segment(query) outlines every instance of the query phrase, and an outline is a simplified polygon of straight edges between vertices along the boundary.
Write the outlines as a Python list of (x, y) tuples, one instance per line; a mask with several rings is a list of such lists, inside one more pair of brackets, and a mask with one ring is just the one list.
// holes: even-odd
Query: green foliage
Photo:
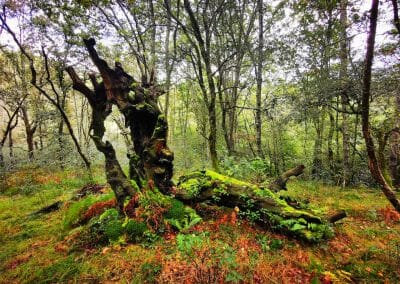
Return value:
[(231, 156), (226, 155), (221, 163), (221, 168), (224, 174), (233, 177), (246, 180), (250, 180), (256, 182), (260, 182), (266, 179), (268, 174), (271, 170), (267, 161), (258, 157), (250, 160), (246, 159), (242, 159), (238, 160), (238, 159)]
[(142, 243), (142, 246), (148, 248), (154, 248), (155, 244), (160, 240), (161, 240), (161, 237), (159, 235), (148, 230), (146, 231), (145, 231), (143, 235), (144, 239)]
[(86, 197), (78, 201), (74, 202), (70, 205), (65, 213), (63, 223), (66, 228), (70, 228), (78, 224), (83, 214), (87, 211), (90, 206), (98, 202), (103, 201), (111, 200), (114, 196), (113, 192), (109, 192), (111, 193), (100, 195), (89, 195)]
[(208, 238), (205, 233), (203, 233), (198, 235), (192, 234), (178, 234), (176, 238), (177, 249), (184, 255), (187, 256), (193, 256), (193, 250), (199, 248), (208, 241)]
[(164, 215), (165, 218), (168, 219), (178, 219), (176, 220), (182, 219), (185, 215), (185, 207), (183, 203), (182, 202), (175, 199), (172, 199), (170, 204), (171, 206), (168, 210)]
[(189, 230), (189, 229), (197, 224), (202, 221), (202, 218), (199, 216), (197, 214), (193, 209), (189, 208), (185, 209), (185, 214), (183, 218), (179, 219), (167, 219), (165, 220), (171, 224), (171, 225), (177, 229), (182, 232), (185, 232)]
[(334, 233), (332, 228), (329, 224), (322, 222), (321, 223), (315, 222), (308, 222), (303, 218), (293, 218), (285, 219), (278, 215), (266, 211), (262, 213), (266, 215), (271, 221), (272, 227), (280, 231), (285, 231), (290, 233), (295, 236), (300, 236), (301, 238), (311, 242), (317, 242), (329, 238), (333, 237)]
[(107, 210), (101, 215), (90, 220), (89, 224), (87, 225), (85, 230), (81, 233), (80, 240), (84, 246), (102, 246), (111, 243), (124, 242), (122, 237), (125, 231), (123, 225), (122, 221), (117, 210), (113, 208)]
[(195, 178), (191, 178), (193, 179), (188, 179), (185, 183), (181, 184), (181, 188), (184, 190), (189, 197), (194, 198), (198, 195), (201, 189), (202, 185), (199, 179)]
[(266, 252), (270, 250), (269, 241), (269, 237), (263, 234), (257, 234), (256, 236), (256, 240), (257, 242), (260, 246), (263, 252)]
[(277, 250), (282, 249), (284, 244), (282, 240), (278, 239), (271, 239), (266, 235), (262, 234), (258, 234), (256, 237), (257, 244), (258, 243), (261, 247), (262, 251), (265, 252), (272, 250)]
[(105, 235), (111, 243), (112, 242), (116, 242), (119, 238), (119, 237), (123, 235), (124, 231), (124, 229), (122, 225), (119, 214), (117, 210), (113, 208), (106, 210), (99, 218), (100, 231), (101, 230), (103, 230)]
[(139, 242), (143, 240), (145, 236), (145, 232), (148, 230), (147, 225), (143, 222), (139, 222), (135, 220), (129, 219), (125, 225), (125, 231), (127, 236), (127, 240), (131, 242)]
[(159, 274), (160, 273), (162, 268), (161, 264), (155, 261), (151, 262), (147, 262), (141, 265), (141, 273), (146, 283), (155, 283), (156, 278)]

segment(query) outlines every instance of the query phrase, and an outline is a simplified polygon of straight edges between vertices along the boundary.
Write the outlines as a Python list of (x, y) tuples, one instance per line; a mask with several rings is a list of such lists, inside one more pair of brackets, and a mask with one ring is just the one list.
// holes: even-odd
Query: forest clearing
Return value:
[(400, 27), (398, 0), (357, 1), (337, 0), (322, 1), (204, 0), (123, 1), (24, 1), (4, 0), (0, 14), (0, 116), (0, 283), (395, 283), (400, 282), (400, 66)]

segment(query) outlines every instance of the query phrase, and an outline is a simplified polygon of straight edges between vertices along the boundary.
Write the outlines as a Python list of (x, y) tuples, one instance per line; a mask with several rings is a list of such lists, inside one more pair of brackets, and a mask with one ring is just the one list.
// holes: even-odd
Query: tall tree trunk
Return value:
[(371, 133), (369, 122), (370, 96), (371, 80), (372, 66), (374, 54), (374, 48), (376, 32), (378, 14), (379, 0), (372, 0), (372, 4), (370, 18), (370, 23), (369, 32), (367, 40), (367, 49), (365, 57), (363, 77), (362, 96), (362, 130), (366, 146), (369, 162), (369, 168), (372, 176), (380, 186), (383, 193), (396, 210), (400, 213), (400, 202), (396, 197), (394, 192), (390, 186), (386, 181), (383, 175), (376, 156), (374, 142)]
[(258, 46), (257, 50), (258, 54), (258, 60), (256, 70), (256, 80), (257, 84), (256, 95), (256, 112), (255, 116), (256, 136), (256, 142), (257, 152), (258, 156), (263, 157), (262, 145), (261, 132), (262, 128), (261, 109), (262, 82), (263, 80), (262, 76), (263, 70), (263, 56), (264, 42), (263, 7), (263, 0), (258, 0), (257, 4), (258, 16)]
[(12, 130), (10, 130), (8, 136), (9, 153), (9, 156), (12, 161), (14, 159), (13, 146), (14, 142), (13, 144), (13, 139)]
[(329, 164), (328, 166), (332, 176), (334, 176), (335, 172), (335, 165), (334, 154), (332, 146), (332, 143), (334, 138), (335, 124), (335, 120), (334, 116), (330, 111), (329, 113), (329, 131), (327, 139), (327, 160)]
[[(226, 77), (224, 70), (220, 70), (217, 82), (218, 95), (221, 111), (221, 128), (224, 138), (225, 143), (228, 153), (230, 157), (233, 153), (231, 141), (229, 135), (229, 128), (227, 122), (228, 122), (229, 110), (230, 106), (229, 101), (229, 97), (228, 99), (230, 92), (226, 91), (227, 87), (225, 81), (225, 75)], [(221, 62), (218, 62), (219, 65), (221, 65)]]
[(341, 103), (343, 111), (342, 114), (342, 134), (343, 158), (342, 169), (343, 173), (342, 182), (342, 187), (347, 186), (349, 177), (350, 167), (350, 161), (349, 163), (350, 155), (349, 146), (350, 140), (348, 128), (348, 116), (346, 111), (348, 100), (347, 87), (348, 89), (348, 76), (347, 71), (348, 59), (347, 54), (348, 50), (347, 43), (347, 34), (346, 30), (347, 22), (347, 0), (341, 0), (340, 7), (341, 38), (340, 45), (340, 71), (339, 76), (341, 84)]
[(150, 70), (151, 75), (149, 76), (154, 76), (156, 65), (157, 60), (156, 55), (156, 32), (157, 32), (156, 28), (155, 14), (153, 0), (148, 0), (150, 16), (151, 24), (151, 40), (150, 51), (151, 55)]
[(316, 135), (314, 143), (313, 163), (311, 172), (312, 172), (313, 177), (319, 179), (322, 177), (323, 164), (322, 157), (322, 151), (324, 123), (324, 114), (323, 112), (320, 114), (316, 114), (319, 116), (316, 118), (314, 118), (314, 122), (316, 131)]
[(169, 14), (167, 14), (168, 19), (167, 20), (167, 26), (165, 44), (165, 48), (164, 46), (165, 52), (165, 67), (164, 65), (166, 75), (165, 88), (166, 93), (165, 94), (165, 105), (164, 110), (165, 116), (168, 120), (169, 109), (170, 91), (171, 80), (171, 76), (173, 67), (170, 56), (170, 43), (171, 23), (171, 18)]
[(1, 143), (0, 144), (0, 168), (3, 168), (5, 165), (4, 159), (3, 148), (4, 145)]
[(33, 125), (36, 123), (31, 123), (29, 119), (29, 116), (27, 110), (25, 106), (22, 106), (21, 109), (23, 119), (25, 127), (26, 139), (28, 150), (28, 156), (29, 160), (32, 160), (34, 157), (34, 141), (33, 141), (35, 130), (36, 132), (36, 125)]
[[(64, 120), (61, 116), (58, 125), (57, 136), (58, 144), (59, 149), (58, 150), (60, 162), (60, 167), (63, 168), (64, 168), (64, 161), (66, 153), (65, 149), (64, 140)], [(65, 110), (65, 96), (63, 96), (61, 103), (61, 108), (64, 112)]]
[[(400, 188), (400, 133), (396, 131), (393, 131), (390, 137), (389, 144), (390, 148), (389, 167), (392, 179), (393, 186), (398, 189)], [(400, 128), (400, 94), (397, 94), (395, 100), (395, 110), (394, 114), (395, 118), (395, 127)]]

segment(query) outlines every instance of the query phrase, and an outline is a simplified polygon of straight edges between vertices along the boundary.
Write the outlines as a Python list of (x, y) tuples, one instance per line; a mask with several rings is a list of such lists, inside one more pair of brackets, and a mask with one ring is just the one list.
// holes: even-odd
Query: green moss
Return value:
[(168, 211), (164, 215), (165, 221), (171, 225), (171, 226), (180, 231), (186, 231), (198, 223), (202, 221), (202, 218), (198, 216), (195, 210), (189, 207), (185, 206), (182, 202), (172, 199), (171, 202), (171, 206)]
[(139, 222), (135, 220), (130, 219), (124, 226), (127, 237), (127, 240), (133, 242), (139, 242), (143, 240), (145, 232), (148, 230), (147, 225), (143, 222)]
[[(70, 256), (65, 259), (60, 260), (46, 267), (38, 269), (35, 273), (34, 278), (29, 282), (36, 283), (50, 283), (71, 282), (67, 280), (73, 279), (75, 275), (80, 274), (80, 268), (81, 264), (80, 264), (75, 261), (73, 256)], [(71, 281), (74, 282), (76, 281)]]
[(107, 222), (105, 225), (105, 234), (111, 243), (112, 242), (118, 241), (119, 238), (123, 235), (124, 231), (123, 227), (122, 226), (122, 222), (119, 220), (114, 220)]
[(250, 188), (249, 187), (254, 189), (258, 188), (257, 186), (250, 183), (245, 182), (231, 177), (226, 176), (210, 170), (208, 170), (204, 173), (212, 179), (221, 181), (225, 183), (232, 184), (239, 186), (242, 186), (246, 188)]
[(177, 200), (173, 199), (171, 201), (171, 206), (168, 210), (164, 215), (165, 218), (170, 219), (180, 219), (184, 218), (185, 214), (185, 207), (183, 203)]
[(98, 202), (103, 201), (112, 200), (110, 199), (114, 198), (114, 194), (115, 193), (111, 192), (103, 195), (89, 195), (83, 199), (80, 200), (71, 204), (65, 213), (63, 221), (64, 225), (64, 227), (69, 228), (70, 228), (78, 224), (83, 214), (87, 211), (90, 206)]
[(200, 192), (202, 185), (202, 181), (199, 179), (195, 178), (191, 178), (184, 182), (185, 183), (180, 184), (180, 188), (183, 189), (188, 198), (196, 198)]
[[(189, 198), (196, 197), (203, 193), (209, 195), (216, 204), (226, 195), (231, 194), (235, 196), (239, 195), (242, 202), (240, 210), (241, 215), (253, 222), (260, 222), (264, 224), (270, 224), (271, 228), (312, 242), (321, 240), (332, 235), (332, 229), (314, 212), (310, 208), (300, 209), (296, 209), (292, 207), (275, 193), (267, 189), (263, 189), (255, 185), (222, 175), (213, 171), (208, 170), (203, 172), (201, 171), (190, 174), (181, 179), (178, 186), (183, 189)], [(208, 189), (212, 189), (212, 195), (204, 191)], [(264, 204), (265, 202), (265, 207), (261, 209), (259, 203)]]

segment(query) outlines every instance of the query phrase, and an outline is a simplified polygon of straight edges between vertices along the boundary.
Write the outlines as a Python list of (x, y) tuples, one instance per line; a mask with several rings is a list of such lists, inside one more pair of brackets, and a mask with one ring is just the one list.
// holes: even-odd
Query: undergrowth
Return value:
[[(285, 195), (304, 200), (308, 199), (321, 213), (328, 214), (339, 209), (347, 210), (348, 216), (334, 226), (336, 234), (331, 240), (314, 245), (307, 245), (279, 234), (267, 231), (241, 218), (231, 209), (214, 209), (208, 211), (209, 217), (200, 222), (193, 211), (178, 201), (169, 198), (159, 199), (158, 191), (144, 191), (133, 204), (135, 214), (128, 218), (119, 215), (115, 209), (97, 205), (102, 210), (92, 210), (92, 218), (81, 224), (76, 221), (84, 217), (86, 211), (113, 196), (109, 193), (98, 196), (89, 196), (77, 202), (68, 203), (73, 193), (84, 184), (77, 173), (48, 173), (41, 183), (32, 177), (44, 174), (33, 172), (27, 180), (35, 186), (35, 190), (28, 194), (19, 192), (16, 180), (11, 181), (6, 188), (1, 188), (0, 207), (0, 283), (51, 283), (60, 282), (95, 283), (102, 282), (149, 283), (350, 283), (398, 283), (400, 279), (400, 226), (399, 219), (379, 191), (367, 188), (347, 189), (321, 185), (314, 182), (291, 182)], [(59, 199), (67, 203), (59, 210), (46, 215), (30, 216), (32, 212)], [(61, 179), (68, 176), (70, 181), (65, 182)], [(96, 245), (88, 246), (89, 240)], [(158, 200), (155, 204), (152, 199)]]

